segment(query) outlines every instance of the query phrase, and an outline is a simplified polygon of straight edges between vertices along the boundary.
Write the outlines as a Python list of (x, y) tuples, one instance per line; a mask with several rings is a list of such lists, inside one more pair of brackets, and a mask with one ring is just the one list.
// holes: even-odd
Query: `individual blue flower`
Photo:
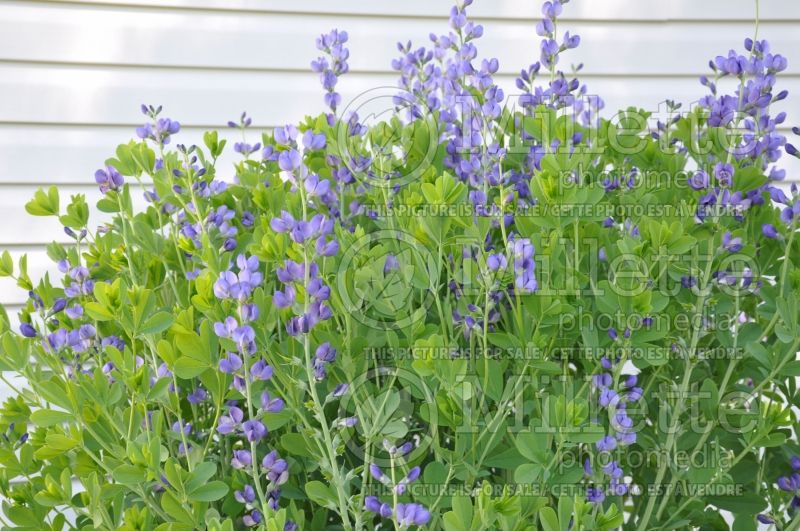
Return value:
[(617, 446), (617, 441), (614, 437), (610, 436), (606, 436), (596, 442), (596, 446), (598, 450), (602, 452), (606, 452), (613, 451)]
[(252, 504), (256, 498), (256, 494), (254, 488), (250, 485), (245, 485), (242, 490), (238, 490), (234, 492), (234, 497), (239, 503), (246, 504)]
[(214, 292), (216, 297), (220, 299), (234, 299), (243, 301), (249, 298), (256, 287), (260, 285), (263, 279), (262, 275), (259, 271), (259, 263), (258, 258), (254, 256), (248, 257), (244, 255), (238, 255), (236, 263), (239, 270), (237, 274), (230, 270), (221, 273), (214, 285)]
[(710, 181), (708, 174), (704, 171), (701, 170), (696, 172), (688, 179), (688, 183), (691, 188), (695, 190), (704, 190), (708, 188)]
[(235, 406), (231, 406), (228, 411), (228, 414), (220, 416), (218, 423), (217, 431), (222, 434), (228, 434), (234, 432), (239, 426), (244, 418), (244, 414), (242, 410)]
[(124, 183), (124, 179), (117, 169), (109, 165), (104, 169), (100, 169), (95, 172), (95, 181), (99, 186), (101, 193), (105, 194), (110, 191), (119, 189)]
[(308, 130), (303, 134), (302, 143), (305, 149), (314, 151), (324, 149), (326, 144), (326, 135), (321, 133), (317, 134), (310, 130)]
[(24, 337), (32, 338), (37, 337), (37, 333), (34, 327), (29, 323), (24, 322), (20, 324), (20, 331)]
[(228, 353), (228, 355), (220, 360), (219, 367), (220, 371), (227, 374), (234, 374), (242, 368), (243, 364), (242, 359), (237, 355), (232, 353)]
[(285, 483), (288, 479), (288, 463), (278, 455), (277, 451), (273, 450), (263, 458), (261, 465), (267, 475), (268, 480), (275, 486), (279, 486)]
[(268, 391), (264, 391), (261, 396), (261, 409), (266, 412), (273, 413), (277, 413), (281, 412), (284, 408), (284, 402), (280, 397), (272, 398)]
[(278, 233), (283, 233), (290, 232), (295, 227), (296, 221), (290, 213), (284, 210), (278, 218), (274, 218), (270, 221), (270, 225), (273, 230)]
[(375, 464), (370, 464), (369, 469), (370, 475), (377, 481), (383, 483), (388, 481), (388, 476), (386, 476), (379, 466)]
[(722, 240), (722, 248), (731, 253), (736, 253), (740, 251), (743, 247), (742, 239), (738, 237), (732, 237), (730, 230), (724, 233)]
[(414, 503), (403, 504), (405, 503), (398, 503), (395, 509), (395, 517), (397, 522), (401, 528), (407, 528), (413, 526), (422, 526), (427, 524), (430, 520), (430, 513), (424, 506)]
[(136, 133), (138, 137), (145, 140), (149, 139), (163, 147), (170, 142), (170, 136), (176, 134), (180, 131), (181, 127), (179, 122), (166, 118), (157, 118), (161, 111), (161, 106), (158, 107), (142, 105), (142, 113), (153, 119), (153, 123), (148, 123), (136, 129)]
[(336, 398), (343, 396), (349, 389), (349, 384), (343, 383), (337, 385), (331, 393), (329, 397)]
[(778, 478), (777, 483), (778, 487), (785, 492), (794, 493), (800, 488), (800, 476), (796, 473), (789, 477), (783, 476)]
[(69, 318), (77, 320), (83, 317), (84, 312), (84, 308), (79, 304), (75, 304), (65, 309), (67, 310), (65, 312)]
[(254, 527), (260, 525), (263, 520), (263, 516), (261, 512), (257, 510), (253, 510), (253, 511), (243, 516), (243, 522), (246, 526), (250, 527)]
[(487, 267), (492, 271), (498, 271), (503, 270), (507, 267), (508, 263), (507, 258), (502, 254), (490, 254), (487, 258)]
[(337, 240), (333, 239), (327, 240), (324, 238), (319, 238), (316, 243), (315, 247), (316, 251), (319, 256), (328, 257), (334, 256), (338, 254), (339, 248), (339, 244)]
[(772, 239), (777, 239), (781, 236), (778, 231), (774, 225), (770, 224), (762, 224), (762, 234), (766, 237)]
[(366, 496), (365, 499), (365, 509), (370, 512), (377, 514), (382, 518), (389, 518), (392, 516), (393, 512), (390, 505), (386, 503), (381, 503), (379, 499), (375, 496)]
[(235, 469), (242, 469), (249, 468), (252, 464), (252, 456), (250, 452), (246, 450), (233, 450), (233, 456), (231, 460), (231, 466)]
[(198, 387), (187, 396), (187, 400), (193, 405), (197, 405), (207, 400), (208, 396), (208, 392), (202, 387)]
[(717, 163), (714, 168), (714, 176), (721, 187), (730, 187), (733, 183), (734, 169), (732, 165), (727, 163)]
[(296, 289), (291, 285), (287, 285), (283, 291), (277, 290), (273, 295), (273, 302), (274, 306), (280, 309), (284, 309), (293, 306), (296, 300)]
[(267, 434), (267, 429), (261, 421), (253, 419), (243, 422), (242, 428), (247, 439), (251, 442), (257, 442), (264, 438)]
[(605, 499), (605, 495), (601, 488), (595, 487), (587, 487), (587, 493), (586, 497), (588, 502), (599, 505), (602, 504)]
[(618, 401), (618, 396), (617, 392), (613, 390), (608, 388), (601, 389), (600, 395), (598, 401), (599, 405), (604, 408), (608, 407)]
[(250, 368), (251, 379), (255, 381), (265, 381), (269, 380), (273, 377), (274, 371), (272, 366), (268, 365), (266, 361), (262, 359), (258, 359)]

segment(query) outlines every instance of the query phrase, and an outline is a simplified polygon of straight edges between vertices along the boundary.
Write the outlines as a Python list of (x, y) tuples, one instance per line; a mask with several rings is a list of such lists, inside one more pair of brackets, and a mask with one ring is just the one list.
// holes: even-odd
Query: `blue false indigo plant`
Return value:
[[(141, 107), (147, 122), (94, 175), (102, 196), (95, 208), (111, 216), (96, 228), (84, 195), (74, 195), (63, 209), (58, 189), (39, 190), (26, 208), (34, 216), (57, 216), (72, 243), (47, 246), (58, 272), (35, 281), (28, 276), (26, 258), (0, 257), (0, 275), (13, 278), (29, 297), (13, 323), (4, 311), (0, 320), (3, 380), (13, 392), (0, 408), (0, 486), (3, 528), (165, 530), (488, 529), (601, 530), (797, 528), (800, 515), (800, 447), (797, 443), (800, 364), (799, 192), (780, 165), (781, 156), (800, 157), (781, 131), (787, 115), (772, 108), (788, 94), (777, 85), (788, 61), (758, 38), (710, 61), (699, 105), (687, 112), (670, 100), (663, 116), (631, 108), (603, 119), (603, 101), (558, 65), (581, 38), (557, 28), (567, 0), (546, 1), (534, 30), (541, 38), (536, 62), (521, 69), (514, 97), (497, 83), (498, 59), (478, 57), (477, 43), (485, 31), (467, 15), (471, 0), (462, 0), (450, 10), (450, 29), (419, 48), (402, 42), (391, 66), (400, 76), (388, 119), (368, 125), (337, 90), (348, 69), (348, 33), (336, 29), (316, 41), (321, 56), (310, 64), (322, 83), (326, 113), (253, 136), (253, 119), (245, 114), (227, 125), (238, 132), (233, 148), (240, 158), (231, 174), (215, 165), (228, 143), (215, 132), (205, 133), (202, 146), (179, 144), (181, 126), (153, 105)], [(144, 195), (145, 209), (133, 208), (133, 195)]]

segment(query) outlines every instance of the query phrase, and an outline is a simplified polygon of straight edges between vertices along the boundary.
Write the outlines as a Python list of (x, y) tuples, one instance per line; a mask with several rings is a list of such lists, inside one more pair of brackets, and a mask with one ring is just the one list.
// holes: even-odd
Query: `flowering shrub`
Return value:
[[(559, 66), (562, 54), (580, 44), (579, 36), (556, 30), (565, 0), (545, 1), (536, 32), (542, 37), (539, 60), (521, 71), (513, 98), (496, 85), (497, 59), (478, 59), (476, 44), (484, 29), (468, 19), (466, 0), (451, 9), (449, 33), (431, 37), (429, 48), (398, 44), (399, 88), (383, 100), (392, 117), (369, 125), (358, 116), (366, 102), (343, 102), (336, 88), (348, 69), (347, 32), (334, 30), (316, 41), (322, 57), (313, 62), (330, 112), (253, 137), (249, 116), (228, 124), (237, 131), (235, 178), (215, 166), (228, 143), (215, 132), (205, 133), (203, 146), (181, 145), (179, 122), (163, 117), (161, 107), (142, 106), (147, 122), (94, 176), (102, 194), (96, 208), (110, 219), (91, 231), (89, 205), (77, 194), (63, 209), (57, 188), (38, 191), (26, 208), (31, 215), (57, 217), (75, 244), (47, 247), (61, 274), (31, 281), (24, 257), (17, 265), (3, 253), (0, 270), (30, 293), (15, 330), (3, 319), (2, 369), (25, 379), (0, 410), (0, 482), (5, 526), (32, 529), (295, 529), (596, 530), (622, 529), (755, 529), (758, 522), (793, 527), (799, 520), (800, 458), (796, 457), (800, 324), (797, 225), (800, 209), (797, 190), (779, 186), (786, 173), (775, 164), (783, 153), (799, 155), (778, 130), (786, 116), (770, 109), (787, 95), (775, 85), (787, 62), (764, 41), (746, 39), (745, 50), (711, 60), (706, 95), (689, 113), (670, 102), (666, 118), (631, 109), (601, 120), (602, 100)], [(147, 208), (133, 208), (140, 193)]]

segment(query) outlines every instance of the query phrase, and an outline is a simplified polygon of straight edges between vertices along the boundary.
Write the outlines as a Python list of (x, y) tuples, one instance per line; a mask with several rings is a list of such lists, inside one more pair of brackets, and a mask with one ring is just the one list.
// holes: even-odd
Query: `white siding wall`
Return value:
[[(56, 221), (28, 216), (23, 207), (38, 185), (58, 184), (64, 196), (78, 192), (97, 197), (92, 175), (119, 143), (129, 140), (142, 120), (139, 103), (164, 104), (166, 115), (183, 123), (182, 143), (197, 143), (204, 128), (219, 128), (246, 109), (260, 127), (269, 127), (324, 110), (317, 77), (308, 70), (309, 61), (317, 56), (313, 39), (335, 26), (350, 31), (351, 73), (339, 83), (345, 100), (368, 88), (395, 84), (389, 65), (398, 39), (426, 45), (428, 32), (445, 33), (450, 2), (445, 0), (87, 0), (1, 1), (0, 6), (0, 213), (0, 250), (10, 248), (15, 258), (27, 251), (33, 279), (50, 268), (42, 246), (50, 241), (66, 239)], [(655, 111), (664, 99), (671, 98), (689, 104), (705, 94), (696, 77), (707, 72), (707, 60), (741, 44), (744, 37), (752, 35), (755, 0), (572, 0), (558, 28), (582, 35), (582, 45), (565, 59), (571, 63), (585, 62), (584, 81), (608, 102), (607, 112), (631, 104)], [(470, 13), (485, 25), (485, 35), (479, 42), (480, 55), (500, 58), (503, 84), (512, 89), (515, 72), (537, 59), (539, 40), (534, 31), (540, 0), (477, 0)], [(771, 40), (774, 50), (788, 56), (790, 68), (779, 84), (793, 95), (782, 105), (790, 117), (787, 126), (800, 120), (800, 4), (797, 0), (762, 0), (760, 37)], [(5, 278), (0, 281), (0, 302), (14, 309), (26, 296)], [(800, 178), (800, 165), (791, 165), (791, 179)]]

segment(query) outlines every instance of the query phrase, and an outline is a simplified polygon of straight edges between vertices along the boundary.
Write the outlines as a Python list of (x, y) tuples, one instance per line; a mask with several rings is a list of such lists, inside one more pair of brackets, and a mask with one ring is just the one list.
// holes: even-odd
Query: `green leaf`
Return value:
[(800, 361), (797, 360), (790, 362), (784, 366), (781, 370), (779, 374), (783, 376), (791, 377), (795, 377), (800, 376)]
[(5, 277), (12, 276), (14, 271), (14, 265), (13, 260), (8, 250), (5, 250), (2, 254), (0, 261), (0, 276)]
[(709, 503), (723, 510), (729, 511), (735, 514), (756, 514), (767, 508), (767, 503), (764, 497), (751, 493), (745, 493), (735, 496), (715, 496), (706, 498)]
[(216, 472), (216, 465), (211, 462), (203, 462), (197, 466), (189, 476), (185, 486), (187, 491), (194, 491), (213, 477)]
[(220, 481), (211, 481), (188, 493), (188, 497), (190, 501), (210, 502), (218, 500), (225, 496), (229, 492), (229, 487), (224, 483)]
[(171, 326), (174, 321), (174, 316), (166, 312), (158, 312), (145, 321), (139, 331), (141, 335), (157, 334), (165, 330)]
[(33, 199), (26, 204), (25, 208), (28, 213), (34, 216), (57, 216), (59, 213), (59, 197), (57, 187), (51, 186), (46, 193), (42, 187), (36, 191)]
[(620, 527), (623, 522), (623, 514), (618, 509), (616, 505), (611, 505), (605, 513), (598, 516), (596, 521), (598, 530), (606, 531)]
[(181, 356), (175, 363), (174, 372), (179, 378), (186, 379), (194, 378), (200, 375), (208, 369), (211, 366), (205, 362), (186, 356)]
[(126, 485), (133, 485), (144, 482), (146, 479), (146, 474), (145, 469), (139, 466), (125, 464), (119, 466), (112, 471), (112, 478), (117, 482)]
[(560, 529), (557, 515), (553, 509), (549, 507), (544, 507), (539, 511), (539, 515), (543, 530), (546, 531), (560, 531)]
[(548, 459), (549, 441), (547, 433), (532, 432), (522, 432), (517, 435), (516, 440), (516, 447), (520, 454), (530, 460), (540, 464), (547, 464)]
[(573, 512), (574, 505), (573, 498), (566, 496), (561, 496), (558, 501), (558, 511), (560, 526), (560, 531), (568, 531)]
[(137, 176), (141, 175), (142, 171), (135, 158), (133, 152), (138, 149), (138, 143), (132, 140), (127, 144), (120, 144), (116, 150), (117, 159), (111, 158), (106, 160), (105, 163), (108, 166), (112, 166), (118, 170), (123, 176)]
[(85, 304), (85, 309), (87, 314), (94, 319), (100, 321), (106, 321), (115, 319), (115, 316), (113, 312), (100, 303), (96, 302), (90, 302)]
[(31, 508), (19, 505), (10, 505), (6, 506), (4, 503), (3, 511), (9, 518), (14, 523), (21, 527), (26, 527), (32, 529), (43, 529), (42, 519), (37, 516)]
[(460, 529), (470, 529), (473, 518), (473, 506), (468, 496), (462, 495), (455, 495), (452, 499), (453, 512), (454, 512), (461, 526)]
[(703, 412), (707, 419), (716, 419), (716, 415), (719, 407), (719, 391), (713, 379), (706, 379), (701, 387), (700, 404)]
[(305, 490), (310, 500), (315, 503), (323, 507), (330, 508), (334, 508), (336, 505), (336, 498), (330, 488), (320, 481), (311, 481), (306, 484)]
[(41, 409), (33, 412), (30, 417), (31, 422), (40, 427), (48, 427), (64, 423), (74, 419), (74, 417), (71, 413), (46, 409)]
[(531, 484), (539, 480), (543, 469), (542, 465), (531, 463), (526, 463), (517, 467), (514, 472), (514, 481), (518, 484)]
[(62, 225), (78, 230), (85, 228), (87, 226), (89, 219), (89, 208), (84, 195), (82, 194), (78, 194), (71, 197), (71, 201), (69, 205), (67, 205), (67, 213), (58, 218)]

